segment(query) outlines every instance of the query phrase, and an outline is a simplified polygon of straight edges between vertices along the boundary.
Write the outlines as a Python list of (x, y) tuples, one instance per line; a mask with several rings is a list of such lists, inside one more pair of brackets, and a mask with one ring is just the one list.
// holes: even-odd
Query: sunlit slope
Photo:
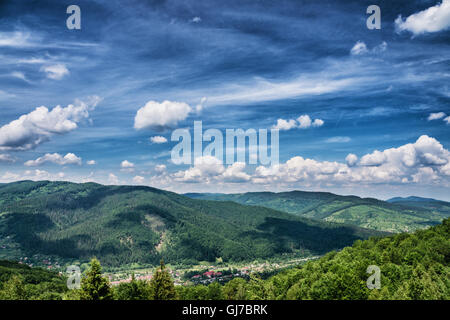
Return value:
[(241, 261), (272, 257), (283, 254), (316, 255), (352, 244), (356, 240), (380, 233), (356, 227), (316, 221), (267, 208), (241, 205), (234, 202), (203, 201), (149, 187), (133, 186), (105, 186), (93, 183), (77, 184), (66, 182), (38, 182), (24, 181), (0, 186), (0, 258), (16, 259), (25, 256), (35, 259), (44, 256), (52, 256), (65, 261), (78, 260), (87, 260), (96, 255), (105, 265), (118, 266), (131, 263), (148, 263), (157, 264), (161, 258), (173, 263), (193, 263), (205, 260), (213, 261), (220, 257), (226, 261)]
[(332, 193), (292, 191), (279, 193), (263, 192), (255, 192), (239, 194), (186, 194), (192, 198), (225, 201), (233, 201), (241, 204), (262, 206), (294, 214), (300, 216), (334, 222), (345, 223), (377, 230), (393, 232), (407, 232), (425, 228), (439, 223), (445, 218), (450, 216), (450, 204), (442, 201), (430, 204), (425, 202), (417, 203), (413, 206), (410, 202), (404, 203), (391, 203), (371, 198), (362, 198), (354, 196), (340, 196)]

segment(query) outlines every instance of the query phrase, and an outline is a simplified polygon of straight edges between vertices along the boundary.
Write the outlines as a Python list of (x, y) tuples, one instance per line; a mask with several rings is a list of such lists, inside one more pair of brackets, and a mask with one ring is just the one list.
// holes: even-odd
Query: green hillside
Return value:
[(0, 260), (0, 300), (10, 299), (17, 300), (31, 300), (42, 299), (46, 300), (55, 299), (61, 299), (61, 294), (67, 291), (66, 278), (57, 273), (40, 268), (32, 268), (26, 265), (15, 262)]
[(409, 202), (400, 204), (383, 201), (371, 198), (362, 198), (354, 196), (340, 196), (335, 194), (322, 192), (313, 192), (294, 191), (281, 193), (263, 192), (254, 192), (239, 194), (185, 194), (193, 199), (203, 199), (221, 201), (233, 201), (241, 204), (262, 206), (294, 214), (300, 216), (332, 222), (345, 223), (376, 230), (392, 232), (409, 232), (438, 224), (445, 218), (450, 216), (450, 204), (445, 202), (414, 202), (414, 206)]
[[(214, 289), (219, 292), (221, 298), (233, 300), (255, 299), (260, 300), (365, 300), (369, 299), (396, 300), (450, 300), (450, 294), (450, 219), (445, 219), (443, 224), (424, 230), (420, 230), (413, 233), (403, 233), (383, 238), (372, 238), (368, 240), (355, 242), (352, 247), (347, 247), (338, 252), (331, 252), (317, 260), (310, 261), (298, 267), (283, 271), (266, 280), (262, 280), (253, 274), (248, 282), (242, 279), (234, 279), (217, 289), (217, 284), (211, 284), (207, 287), (202, 285), (178, 288), (181, 299), (208, 299)], [(369, 289), (367, 285), (368, 279), (373, 273), (367, 273), (368, 266), (377, 266), (380, 271), (380, 287)]]
[[(287, 271), (275, 276), (268, 281), (266, 285), (275, 288), (273, 294), (279, 299), (425, 299), (450, 299), (450, 219), (445, 219), (443, 224), (411, 234), (404, 233), (380, 239), (372, 239), (365, 241), (358, 241), (351, 247), (346, 248), (337, 253), (333, 252), (318, 260), (309, 262), (299, 268)], [(366, 271), (369, 265), (375, 265), (379, 267), (381, 272), (381, 288), (370, 290), (366, 286), (366, 282), (369, 276)]]
[(225, 261), (244, 261), (286, 254), (300, 256), (317, 255), (352, 244), (355, 240), (381, 234), (374, 231), (343, 225), (317, 221), (262, 207), (246, 206), (231, 202), (203, 201), (149, 187), (127, 186), (107, 186), (91, 183), (82, 184), (43, 181), (37, 182), (23, 181), (0, 186), (0, 258), (14, 260), (26, 257), (31, 262), (41, 262), (49, 258), (61, 264), (77, 260), (86, 261), (95, 255), (105, 266), (120, 266), (133, 263), (144, 264), (157, 264), (162, 257), (169, 263), (195, 263), (199, 261), (213, 261), (220, 257)]
[(426, 209), (431, 211), (435, 213), (446, 214), (444, 215), (450, 216), (450, 203), (444, 201), (426, 198), (414, 197), (409, 197), (405, 198), (393, 198), (386, 201), (392, 203), (399, 205), (413, 208)]

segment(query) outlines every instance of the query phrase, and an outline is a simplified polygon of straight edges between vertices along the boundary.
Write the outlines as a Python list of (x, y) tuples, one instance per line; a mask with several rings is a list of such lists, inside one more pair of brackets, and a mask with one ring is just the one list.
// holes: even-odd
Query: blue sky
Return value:
[[(269, 190), (319, 190), (384, 198), (413, 194), (450, 200), (450, 50), (450, 1), (356, 1), (126, 1), (1, 1), (0, 9), (0, 182), (30, 179), (89, 181), (110, 184), (142, 184), (180, 192), (235, 192)], [(237, 163), (229, 167), (209, 158), (194, 165), (176, 165), (170, 162), (170, 151), (176, 143), (169, 140), (175, 128), (192, 128), (195, 120), (202, 120), (204, 129), (273, 128), (281, 119), (292, 125), (280, 127), (280, 165), (276, 168)], [(376, 3), (381, 9), (381, 30), (369, 30), (366, 26), (366, 7)], [(76, 3), (81, 9), (81, 30), (66, 29), (66, 7)], [(297, 119), (302, 115), (321, 120), (321, 125), (301, 125)], [(148, 110), (144, 126), (135, 126), (140, 109)]]

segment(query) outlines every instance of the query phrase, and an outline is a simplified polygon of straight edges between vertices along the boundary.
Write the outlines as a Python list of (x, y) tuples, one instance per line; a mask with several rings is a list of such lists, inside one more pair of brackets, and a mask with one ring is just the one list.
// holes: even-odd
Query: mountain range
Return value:
[(84, 262), (95, 256), (106, 266), (122, 266), (130, 264), (157, 264), (162, 257), (166, 262), (189, 264), (205, 261), (215, 261), (218, 257), (225, 261), (249, 261), (289, 255), (298, 256), (320, 255), (352, 244), (355, 240), (386, 235), (386, 233), (349, 225), (311, 219), (306, 215), (297, 215), (260, 206), (245, 205), (230, 201), (223, 202), (193, 199), (183, 195), (143, 186), (105, 186), (101, 184), (40, 181), (22, 181), (0, 185), (0, 259), (21, 260), (30, 263), (59, 263)]
[(450, 216), (450, 202), (416, 197), (402, 198), (395, 198), (385, 201), (372, 198), (362, 198), (355, 196), (343, 196), (325, 192), (314, 192), (292, 191), (279, 193), (267, 192), (255, 192), (232, 194), (190, 193), (185, 195), (195, 199), (222, 201), (232, 201), (240, 204), (261, 206), (282, 211), (299, 216), (324, 221), (351, 224), (357, 226), (381, 231), (396, 232), (409, 232), (419, 229), (423, 229), (440, 223), (444, 219)]

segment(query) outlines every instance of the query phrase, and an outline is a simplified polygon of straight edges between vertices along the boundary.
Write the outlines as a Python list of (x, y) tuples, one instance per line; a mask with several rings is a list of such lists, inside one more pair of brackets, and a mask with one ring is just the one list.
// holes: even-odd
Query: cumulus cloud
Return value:
[(245, 182), (250, 180), (251, 176), (245, 172), (244, 171), (246, 167), (246, 164), (242, 162), (236, 162), (226, 168), (222, 175), (224, 181), (231, 182)]
[(89, 165), (96, 165), (97, 164), (95, 160), (90, 160), (86, 162), (88, 166)]
[(126, 172), (134, 172), (135, 164), (127, 160), (123, 160), (125, 161), (122, 161), (120, 167), (121, 167), (121, 171)]
[(134, 168), (134, 163), (127, 161), (129, 160), (125, 160), (121, 162), (121, 168)]
[(365, 43), (361, 41), (357, 41), (350, 51), (350, 54), (355, 56), (369, 54), (378, 54), (383, 52), (387, 50), (388, 44), (384, 41), (379, 44), (371, 49), (369, 49)]
[(159, 129), (176, 125), (181, 121), (186, 119), (192, 109), (189, 105), (183, 102), (174, 102), (165, 100), (161, 103), (154, 101), (150, 101), (143, 107), (138, 110), (135, 117), (134, 128), (138, 130), (146, 128), (152, 128)]
[(353, 55), (361, 55), (367, 53), (368, 51), (367, 47), (365, 43), (361, 41), (357, 41), (355, 45), (351, 48), (350, 53)]
[(311, 118), (307, 115), (301, 115), (297, 120), (299, 124), (298, 127), (303, 129), (308, 128), (312, 125), (312, 121)]
[(321, 161), (296, 156), (283, 163), (271, 166), (259, 166), (249, 173), (245, 164), (238, 162), (226, 167), (217, 159), (213, 157), (204, 157), (196, 159), (194, 166), (186, 170), (163, 176), (166, 183), (191, 183), (220, 184), (229, 182), (238, 183), (249, 183), (263, 185), (272, 188), (287, 188), (333, 186), (357, 186), (363, 184), (403, 184), (408, 183), (437, 184), (443, 186), (450, 186), (450, 152), (442, 146), (440, 142), (429, 136), (423, 135), (413, 143), (409, 143), (396, 148), (392, 148), (381, 151), (377, 150), (361, 156), (360, 161), (357, 155), (351, 153), (345, 158), (345, 162), (331, 161)]
[(428, 117), (428, 121), (435, 120), (437, 120), (445, 117), (447, 115), (443, 112), (439, 112), (437, 113), (431, 113)]
[(348, 166), (350, 167), (354, 166), (357, 162), (358, 161), (358, 157), (354, 154), (351, 153), (347, 155), (345, 159)]
[(117, 176), (112, 173), (110, 173), (108, 177), (108, 183), (112, 185), (118, 185), (120, 182)]
[(133, 177), (133, 183), (138, 184), (143, 184), (145, 180), (145, 178), (141, 176), (137, 176)]
[(386, 154), (377, 150), (376, 149), (373, 153), (364, 155), (361, 159), (360, 161), (360, 165), (365, 166), (378, 166), (384, 163), (387, 159)]
[(43, 156), (38, 158), (35, 160), (30, 160), (25, 162), (24, 165), (27, 166), (39, 166), (49, 162), (52, 163), (60, 165), (69, 165), (73, 164), (80, 165), (82, 164), (82, 159), (74, 154), (72, 153), (67, 153), (64, 157), (57, 153), (50, 154), (48, 153)]
[(152, 143), (159, 144), (167, 143), (168, 140), (165, 137), (161, 136), (154, 136), (150, 138), (150, 140)]
[(22, 180), (31, 180), (35, 181), (44, 180), (52, 180), (50, 181), (62, 180), (65, 178), (65, 174), (63, 172), (59, 172), (54, 174), (44, 170), (35, 169), (37, 170), (27, 170), (21, 173), (11, 172), (6, 172), (0, 176), (0, 182), (5, 182), (5, 183)]
[(311, 127), (318, 127), (322, 126), (325, 122), (321, 119), (318, 119), (312, 120), (309, 115), (301, 115), (301, 116), (296, 119), (297, 120), (292, 119), (288, 120), (280, 119), (278, 119), (276, 125), (272, 126), (273, 129), (284, 130), (286, 131), (289, 130), (296, 128), (306, 129)]
[(47, 78), (55, 80), (61, 80), (62, 78), (70, 73), (66, 66), (63, 64), (54, 64), (56, 65), (44, 66), (41, 69), (41, 71), (46, 73)]
[(89, 117), (89, 112), (97, 105), (100, 100), (98, 97), (92, 97), (89, 102), (85, 102), (77, 100), (74, 105), (71, 104), (64, 108), (60, 106), (56, 106), (51, 110), (44, 106), (39, 107), (27, 114), (23, 115), (18, 119), (0, 127), (0, 150), (29, 150), (49, 140), (51, 136), (59, 134), (64, 134), (74, 130), (78, 127), (79, 122)]
[(297, 122), (293, 119), (287, 120), (282, 119), (278, 119), (277, 122), (277, 124), (272, 127), (273, 129), (284, 130), (289, 130), (294, 128), (297, 126)]
[(411, 15), (404, 20), (400, 14), (395, 21), (397, 32), (408, 31), (416, 35), (420, 35), (420, 34), (437, 32), (449, 29), (450, 27), (450, 0), (443, 0), (442, 2), (422, 11), (415, 13)]
[(205, 156), (194, 159), (194, 166), (184, 171), (179, 171), (174, 174), (175, 181), (188, 182), (210, 182), (211, 178), (222, 174), (225, 170), (223, 163), (215, 157), (211, 156)]
[(337, 162), (319, 161), (297, 157), (292, 158), (284, 164), (268, 168), (260, 166), (255, 171), (255, 176), (251, 179), (258, 183), (273, 183), (277, 182), (290, 183), (301, 182), (335, 184), (374, 183), (406, 183), (410, 182), (421, 183), (435, 183), (439, 181), (447, 183), (450, 177), (450, 152), (444, 148), (436, 139), (423, 135), (414, 143), (410, 143), (402, 146), (381, 151), (376, 150), (369, 154), (363, 155), (357, 164), (357, 155), (349, 154), (346, 158), (346, 164)]
[(312, 124), (313, 127), (319, 127), (323, 125), (324, 123), (325, 122), (321, 119), (315, 119)]

